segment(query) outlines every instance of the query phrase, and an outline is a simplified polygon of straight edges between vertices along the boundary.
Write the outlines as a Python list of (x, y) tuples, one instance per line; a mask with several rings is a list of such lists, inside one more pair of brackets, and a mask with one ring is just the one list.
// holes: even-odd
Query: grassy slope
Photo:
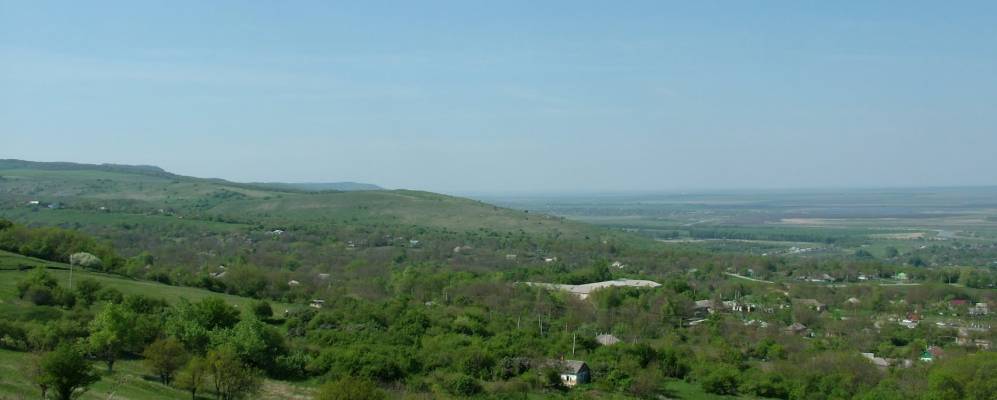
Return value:
[[(10, 206), (1, 214), (23, 222), (56, 223), (84, 221), (90, 223), (118, 223), (135, 218), (137, 208), (146, 213), (154, 213), (159, 209), (175, 210), (176, 216), (158, 216), (161, 220), (151, 218), (142, 222), (161, 223), (188, 214), (233, 216), (271, 223), (341, 223), (355, 219), (392, 225), (436, 227), (456, 231), (471, 231), (487, 229), (503, 232), (525, 231), (532, 234), (560, 234), (570, 238), (598, 234), (605, 231), (580, 223), (493, 206), (477, 201), (426, 192), (404, 190), (347, 192), (323, 192), (313, 193), (275, 190), (230, 182), (175, 176), (162, 176), (116, 171), (78, 169), (64, 170), (5, 168), (0, 163), (0, 200), (7, 200)], [(29, 200), (63, 203), (77, 215), (55, 213), (45, 210), (33, 212), (22, 204)], [(111, 209), (110, 213), (96, 213), (97, 205), (104, 205)], [(126, 215), (118, 214), (118, 209), (127, 206), (132, 210)], [(207, 228), (226, 229), (211, 222)]]
[[(73, 279), (77, 282), (81, 279), (92, 279), (96, 280), (106, 287), (113, 287), (125, 294), (140, 294), (162, 298), (170, 302), (175, 302), (183, 298), (192, 301), (197, 301), (207, 297), (220, 297), (239, 308), (246, 309), (253, 299), (208, 291), (203, 289), (165, 285), (157, 282), (136, 280), (118, 276), (85, 271), (76, 268), (73, 273)], [(16, 270), (19, 265), (42, 266), (48, 268), (49, 273), (58, 280), (60, 285), (67, 286), (69, 279), (69, 265), (41, 260), (7, 252), (0, 250), (0, 305), (9, 304), (10, 300), (16, 296), (16, 283), (30, 272)], [(272, 303), (275, 310), (302, 306), (280, 303)]]
[[(113, 391), (115, 398), (136, 399), (190, 399), (189, 394), (160, 384), (150, 376), (140, 360), (124, 360), (115, 364), (116, 371), (110, 375), (105, 374), (102, 380), (93, 386), (83, 399), (107, 399)], [(245, 310), (252, 299), (216, 293), (200, 289), (170, 286), (148, 281), (140, 281), (109, 275), (76, 270), (74, 274), (74, 280), (89, 278), (97, 280), (107, 287), (113, 287), (126, 294), (143, 294), (175, 302), (183, 298), (194, 301), (211, 296), (219, 297)], [(16, 271), (18, 265), (43, 266), (60, 281), (60, 285), (68, 285), (68, 265), (40, 260), (6, 252), (0, 251), (0, 315), (25, 315), (29, 305), (16, 297), (16, 285), (28, 272)], [(11, 398), (33, 398), (39, 394), (26, 380), (20, 371), (32, 355), (28, 353), (0, 349), (0, 399)], [(280, 399), (298, 397), (310, 393), (311, 389), (283, 382), (268, 381), (260, 398)], [(274, 309), (293, 306), (284, 304), (274, 304)], [(99, 369), (102, 364), (94, 364)]]

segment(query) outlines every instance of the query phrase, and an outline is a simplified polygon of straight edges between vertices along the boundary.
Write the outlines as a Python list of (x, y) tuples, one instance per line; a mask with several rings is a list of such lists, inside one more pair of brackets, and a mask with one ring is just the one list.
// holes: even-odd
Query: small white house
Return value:
[(584, 384), (590, 382), (590, 372), (589, 368), (585, 362), (576, 360), (549, 360), (548, 366), (555, 369), (560, 376), (562, 384), (567, 387), (573, 387), (579, 384)]

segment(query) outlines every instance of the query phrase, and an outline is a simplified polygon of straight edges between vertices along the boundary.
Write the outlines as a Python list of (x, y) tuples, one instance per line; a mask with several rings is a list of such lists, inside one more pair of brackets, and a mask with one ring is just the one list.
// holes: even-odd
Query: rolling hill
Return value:
[[(406, 190), (320, 191), (307, 185), (289, 184), (249, 184), (176, 175), (155, 167), (101, 164), (44, 163), (15, 160), (0, 160), (0, 207), (9, 215), (22, 215), (14, 209), (29, 210), (32, 201), (53, 206), (51, 210), (62, 211), (166, 215), (198, 220), (224, 219), (248, 223), (305, 224), (353, 220), (383, 224), (416, 225), (458, 231), (491, 230), (575, 236), (594, 233), (598, 230), (585, 225), (493, 206), (478, 201), (426, 192)], [(48, 218), (46, 222), (56, 222), (57, 218)], [(33, 218), (22, 216), (30, 222)]]

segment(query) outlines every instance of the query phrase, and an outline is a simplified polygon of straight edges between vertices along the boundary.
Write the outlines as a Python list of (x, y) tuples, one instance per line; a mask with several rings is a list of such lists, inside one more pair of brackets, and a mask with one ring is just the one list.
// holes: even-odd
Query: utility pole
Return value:
[(70, 263), (69, 283), (69, 290), (72, 290), (73, 278), (73, 265), (74, 264)]
[(542, 316), (541, 314), (538, 314), (538, 323), (540, 335), (543, 336)]
[(575, 354), (576, 340), (576, 333), (573, 333), (572, 350), (572, 356), (573, 358)]

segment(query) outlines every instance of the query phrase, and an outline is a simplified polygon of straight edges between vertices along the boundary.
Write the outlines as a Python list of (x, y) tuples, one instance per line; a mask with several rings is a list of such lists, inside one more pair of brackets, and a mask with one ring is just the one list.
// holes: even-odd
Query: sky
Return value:
[(343, 2), (323, 1), (181, 1), (61, 2), (0, 0), (0, 158), (155, 165), (179, 174), (244, 181), (330, 182), (355, 181), (449, 193), (577, 192), (715, 189), (997, 185), (997, 2), (850, 1), (682, 1), (480, 1)]

